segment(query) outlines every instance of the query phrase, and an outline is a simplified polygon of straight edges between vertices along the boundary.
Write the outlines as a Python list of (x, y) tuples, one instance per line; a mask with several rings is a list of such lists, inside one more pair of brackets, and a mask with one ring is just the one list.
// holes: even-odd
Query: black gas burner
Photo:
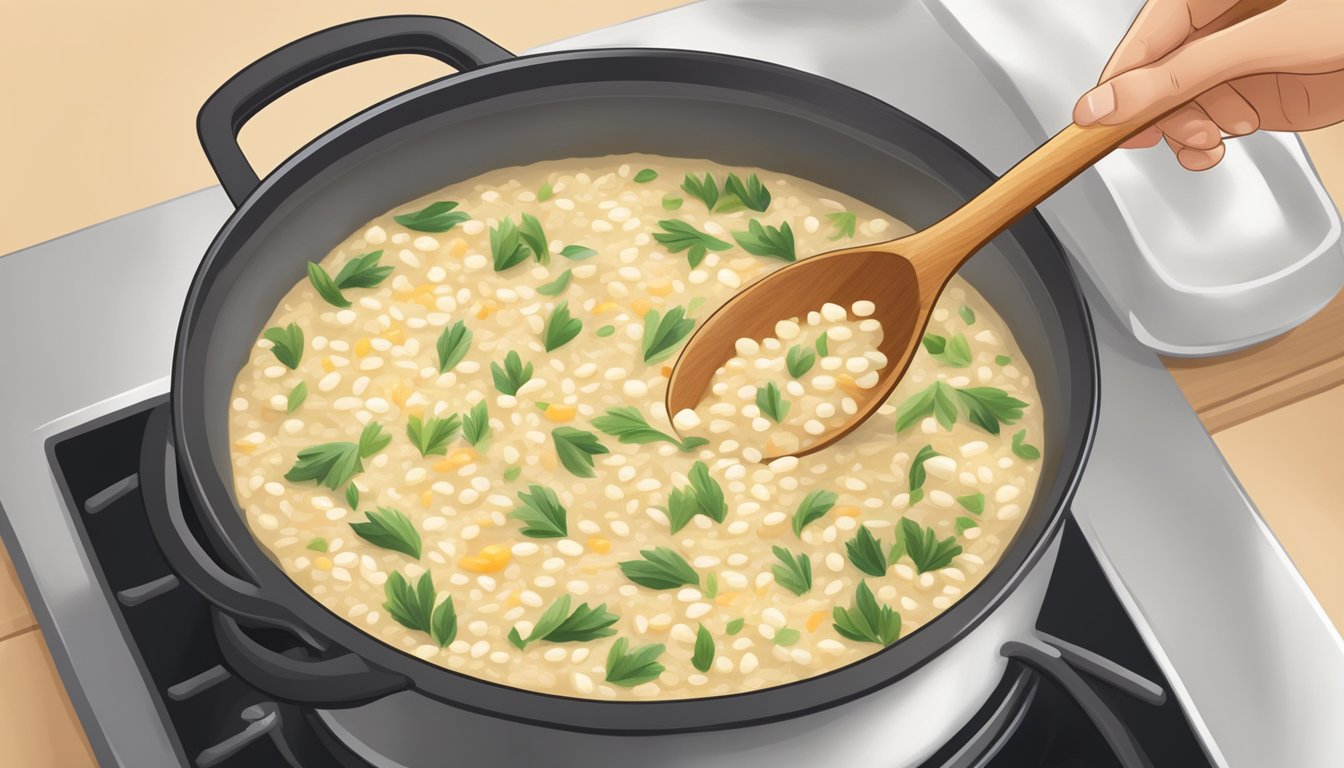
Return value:
[[(197, 768), (362, 768), (369, 765), (347, 749), (314, 711), (274, 702), (229, 673), (222, 663), (207, 602), (172, 575), (156, 546), (144, 510), (137, 473), (140, 450), (149, 413), (164, 400), (156, 398), (53, 439), (51, 452), (73, 521), (99, 574), (108, 599), (118, 610), (122, 628), (175, 742), (182, 765)], [(926, 763), (927, 768), (1107, 768), (1120, 765), (1099, 732), (1069, 696), (1030, 668), (1013, 663), (988, 703), (967, 726)], [(1038, 627), (1043, 632), (1096, 653), (1100, 664), (1116, 663), (1164, 687), (1165, 682), (1077, 529), (1071, 522), (1064, 533), (1059, 559)], [(1180, 708), (1169, 696), (1160, 706), (1098, 684), (1092, 687), (1141, 743), (1156, 767), (1198, 768), (1209, 764)]]

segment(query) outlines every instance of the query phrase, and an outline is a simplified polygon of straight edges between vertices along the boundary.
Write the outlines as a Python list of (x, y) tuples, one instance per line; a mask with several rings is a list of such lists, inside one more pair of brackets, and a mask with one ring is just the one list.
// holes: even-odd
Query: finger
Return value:
[(1220, 142), (1214, 149), (1198, 149), (1185, 146), (1179, 142), (1167, 137), (1167, 143), (1174, 153), (1179, 163), (1188, 170), (1195, 171), (1208, 170), (1221, 161), (1225, 153), (1225, 146)]
[(1253, 26), (1241, 23), (1186, 44), (1159, 61), (1124, 72), (1086, 93), (1075, 107), (1074, 119), (1081, 126), (1100, 122), (1109, 125), (1128, 122), (1146, 116), (1161, 116), (1226, 80), (1243, 73), (1244, 57), (1239, 53), (1254, 41), (1256, 32)]
[(1254, 75), (1236, 80), (1231, 85), (1256, 111), (1261, 129), (1276, 131), (1301, 131), (1323, 127), (1344, 121), (1344, 70), (1325, 74), (1307, 75), (1272, 74)]
[(1151, 126), (1125, 142), (1121, 146), (1122, 148), (1131, 149), (1147, 148), (1152, 147), (1159, 143), (1163, 138), (1163, 134), (1160, 128), (1156, 126)]
[(1241, 136), (1255, 132), (1259, 127), (1259, 116), (1253, 106), (1229, 84), (1224, 83), (1216, 86), (1199, 97), (1196, 102), (1223, 133), (1233, 136)]
[(1203, 109), (1192, 102), (1180, 108), (1171, 115), (1158, 122), (1157, 126), (1165, 136), (1178, 142), (1186, 147), (1202, 150), (1211, 150), (1221, 143), (1221, 130)]
[(1099, 82), (1103, 82), (1121, 72), (1159, 60), (1180, 46), (1192, 32), (1228, 10), (1238, 0), (1150, 0), (1143, 7), (1103, 70)]

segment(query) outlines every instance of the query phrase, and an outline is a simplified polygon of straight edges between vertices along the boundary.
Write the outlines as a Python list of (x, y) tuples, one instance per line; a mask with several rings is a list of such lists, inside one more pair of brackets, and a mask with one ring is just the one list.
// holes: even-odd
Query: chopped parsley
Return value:
[(717, 183), (712, 174), (706, 172), (702, 178), (698, 178), (692, 174), (687, 174), (680, 188), (690, 196), (701, 201), (706, 207), (708, 211), (712, 212), (719, 199), (719, 189)]
[(680, 209), (684, 203), (684, 198), (667, 195), (662, 198), (662, 207), (666, 210), (671, 211)]
[(600, 338), (606, 338), (614, 335), (616, 328), (611, 325), (605, 325), (600, 327), (596, 330), (595, 335)]
[(296, 369), (302, 357), (304, 349), (304, 335), (302, 330), (296, 323), (290, 323), (285, 328), (277, 327), (267, 328), (262, 336), (273, 343), (272, 350), (273, 355), (284, 365), (291, 370)]
[(578, 244), (571, 244), (563, 247), (560, 254), (564, 258), (572, 260), (582, 260), (597, 255), (597, 251), (589, 247)]
[(425, 208), (410, 214), (401, 214), (393, 217), (396, 222), (406, 228), (416, 231), (438, 233), (448, 231), (458, 224), (471, 219), (470, 215), (460, 210), (456, 210), (459, 204), (452, 201), (439, 201), (431, 204)]
[(308, 395), (308, 390), (305, 382), (301, 381), (291, 390), (286, 399), (286, 413), (293, 413), (306, 399)]
[(592, 419), (593, 426), (604, 433), (617, 438), (619, 442), (627, 444), (646, 444), (659, 441), (672, 443), (685, 453), (708, 444), (708, 439), (700, 437), (689, 437), (684, 440), (680, 440), (649, 425), (640, 412), (635, 407), (613, 407), (607, 409), (604, 415)]
[(754, 255), (767, 257), (789, 262), (796, 260), (794, 235), (789, 224), (785, 221), (778, 227), (763, 225), (753, 218), (748, 224), (748, 230), (744, 232), (733, 232), (733, 238), (744, 250)]
[(795, 344), (788, 351), (786, 355), (786, 367), (792, 377), (796, 379), (806, 374), (815, 364), (816, 356), (811, 349)]
[(1013, 453), (1020, 458), (1031, 461), (1039, 459), (1041, 454), (1038, 448), (1025, 442), (1027, 431), (1025, 428), (1017, 432), (1013, 435), (1011, 445)]
[(393, 266), (380, 266), (379, 261), (383, 253), (381, 249), (354, 258), (345, 264), (335, 278), (330, 277), (326, 270), (314, 262), (308, 262), (308, 272), (310, 281), (321, 297), (330, 304), (341, 308), (348, 307), (352, 304), (343, 294), (343, 290), (351, 288), (369, 288), (377, 286), (393, 271)]
[(663, 231), (654, 233), (653, 237), (659, 243), (665, 246), (670, 253), (679, 253), (686, 250), (689, 264), (693, 268), (698, 266), (704, 259), (708, 251), (723, 251), (731, 248), (731, 244), (697, 229), (686, 221), (668, 219), (657, 222)]
[(926, 479), (926, 471), (923, 465), (927, 460), (941, 454), (934, 449), (931, 444), (927, 444), (918, 451), (911, 464), (908, 476), (909, 490), (909, 502), (912, 506), (922, 500), (924, 495), (923, 486)]
[(507, 468), (503, 473), (503, 478), (508, 482), (514, 482), (521, 476), (522, 467), (515, 465)]
[(812, 570), (810, 558), (805, 554), (795, 554), (781, 546), (776, 545), (772, 547), (774, 555), (780, 562), (771, 566), (776, 583), (798, 596), (802, 596), (810, 590), (813, 584)]
[(483, 400), (472, 407), (469, 411), (462, 415), (462, 433), (467, 442), (473, 446), (477, 446), (489, 437), (491, 433), (487, 403)]
[(737, 618), (727, 623), (725, 630), (727, 634), (731, 636), (736, 634), (741, 631), (745, 624), (745, 619), (741, 618)]
[(374, 545), (382, 548), (400, 552), (418, 560), (421, 556), (421, 538), (412, 521), (403, 513), (395, 508), (379, 507), (377, 511), (365, 511), (367, 522), (355, 522), (349, 524), (356, 535)]
[(664, 314), (660, 314), (657, 310), (651, 309), (644, 316), (642, 349), (644, 362), (653, 363), (670, 356), (679, 344), (687, 338), (694, 327), (695, 321), (686, 317), (687, 310), (680, 306), (674, 306)]
[(716, 652), (714, 639), (702, 622), (698, 627), (691, 664), (702, 673), (708, 672), (711, 668)]
[(688, 474), (689, 486), (682, 488), (675, 488), (670, 492), (666, 510), (671, 527), (671, 532), (676, 533), (688, 523), (696, 514), (701, 514), (718, 523), (723, 523), (728, 510), (722, 487), (709, 473), (707, 464), (697, 460)]
[(409, 629), (428, 633), (435, 644), (441, 648), (452, 643), (457, 633), (457, 618), (451, 595), (435, 607), (437, 596), (430, 574), (425, 572), (420, 578), (415, 589), (411, 587), (399, 572), (393, 572), (385, 584), (386, 601), (383, 606), (396, 621)]
[(963, 533), (969, 529), (979, 527), (979, 522), (972, 518), (964, 516), (958, 516), (955, 521), (956, 526), (959, 532)]
[(796, 644), (801, 637), (801, 633), (797, 629), (785, 627), (778, 630), (773, 638), (773, 642), (777, 645), (786, 647)]
[(563, 466), (577, 477), (590, 478), (595, 476), (593, 456), (609, 453), (609, 449), (602, 445), (593, 433), (569, 427), (558, 427), (552, 431), (552, 436), (558, 458)]
[(968, 305), (963, 305), (959, 308), (958, 312), (961, 318), (968, 326), (974, 324), (976, 320), (976, 316), (973, 310)]
[(538, 263), (545, 265), (550, 263), (549, 243), (539, 220), (531, 214), (524, 213), (520, 216), (522, 223), (517, 227), (518, 235), (532, 253)]
[(494, 271), (501, 272), (524, 262), (532, 255), (532, 251), (522, 239), (519, 229), (509, 217), (501, 220), (498, 227), (490, 229), (490, 242)]
[(360, 494), (359, 489), (355, 483), (351, 482), (347, 487), (345, 493), (345, 498), (350, 509), (353, 511), (359, 506)]
[(423, 457), (446, 454), (448, 441), (457, 433), (461, 422), (459, 415), (453, 414), (446, 418), (427, 417), (423, 419), (413, 415), (408, 418), (407, 436)]
[(322, 537), (314, 537), (306, 544), (306, 549), (318, 552), (327, 552), (329, 547), (327, 540)]
[(867, 526), (860, 525), (858, 534), (846, 543), (848, 558), (859, 570), (871, 576), (880, 577), (886, 574), (888, 562), (880, 541), (874, 537)]
[(386, 447), (392, 436), (382, 434), (380, 424), (370, 421), (363, 429), (359, 442), (333, 442), (321, 444), (302, 449), (298, 452), (296, 462), (285, 475), (285, 479), (291, 482), (301, 482), (313, 480), (333, 490), (337, 490), (357, 473), (363, 471), (362, 459), (371, 457)]
[(531, 642), (542, 641), (554, 643), (587, 642), (616, 634), (616, 630), (610, 628), (620, 617), (608, 612), (605, 603), (593, 608), (584, 602), (570, 613), (571, 597), (567, 593), (549, 606), (539, 619), (527, 638), (522, 638), (516, 627), (511, 629), (507, 636), (510, 643), (522, 651)]
[(972, 356), (969, 344), (963, 334), (958, 333), (950, 338), (927, 332), (923, 337), (922, 344), (934, 359), (951, 367), (960, 368), (970, 367), (972, 361)]
[(639, 171), (634, 175), (633, 180), (635, 183), (644, 184), (652, 181), (658, 178), (659, 174), (652, 169), (646, 168)]
[(630, 650), (628, 640), (623, 637), (613, 643), (606, 661), (606, 682), (625, 687), (632, 687), (657, 679), (666, 668), (655, 660), (664, 652), (665, 648), (662, 644), (654, 644), (646, 645)]
[(567, 511), (560, 503), (555, 492), (538, 484), (530, 484), (529, 492), (519, 492), (518, 497), (523, 505), (510, 512), (508, 516), (524, 523), (521, 532), (525, 536), (541, 539), (567, 537)]
[(936, 570), (949, 566), (954, 558), (962, 552), (962, 547), (956, 543), (955, 537), (949, 537), (940, 541), (932, 528), (923, 526), (907, 518), (902, 518), (900, 524), (906, 552), (915, 564), (916, 570), (920, 573)]
[(972, 514), (979, 515), (983, 513), (985, 502), (985, 494), (978, 492), (977, 493), (961, 496), (956, 499), (959, 505)]
[(833, 227), (834, 231), (829, 237), (830, 240), (838, 240), (844, 238), (851, 238), (855, 236), (857, 216), (854, 213), (846, 211), (839, 211), (826, 214), (826, 217)]
[(807, 495), (794, 513), (792, 524), (793, 531), (800, 539), (803, 528), (807, 525), (818, 520), (833, 508), (839, 496), (835, 493), (827, 490), (819, 489), (811, 492)]
[(568, 286), (572, 278), (572, 270), (567, 269), (553, 281), (540, 286), (536, 289), (538, 293), (548, 296), (556, 296), (562, 293)]
[(553, 185), (549, 182), (542, 185), (537, 192), (537, 200), (540, 202), (544, 202), (550, 199), (554, 196), (554, 192)]
[(543, 341), (546, 351), (550, 352), (555, 350), (577, 337), (582, 329), (582, 321), (572, 316), (569, 310), (567, 301), (562, 301), (553, 309), (545, 323), (543, 334)]
[(745, 182), (735, 173), (730, 173), (724, 185), (724, 194), (735, 196), (745, 207), (758, 212), (763, 212), (769, 207), (771, 200), (771, 194), (755, 173), (749, 175)]
[(996, 355), (995, 360), (996, 364), (1003, 366), (1010, 365), (1013, 361), (1013, 357), (1006, 355), (999, 354), (1001, 355)]
[(766, 386), (757, 388), (755, 401), (761, 413), (768, 417), (776, 423), (782, 422), (787, 415), (791, 404), (788, 400), (783, 399), (779, 388), (775, 382), (769, 381)]
[(673, 589), (684, 586), (699, 586), (699, 575), (684, 558), (670, 548), (658, 546), (652, 549), (640, 550), (643, 559), (619, 562), (619, 566), (623, 573), (630, 581), (650, 589), (659, 590)]
[(469, 349), (473, 334), (465, 325), (463, 321), (459, 320), (453, 325), (442, 332), (436, 343), (439, 372), (445, 373), (453, 369), (465, 356)]
[(857, 589), (853, 606), (848, 609), (837, 606), (833, 609), (833, 627), (842, 637), (861, 642), (869, 642), (888, 647), (899, 638), (901, 623), (900, 615), (886, 605), (879, 605), (865, 581), (861, 581)]
[(818, 355), (822, 357), (828, 356), (828, 332), (823, 332), (817, 339), (815, 343), (815, 348)]
[(502, 394), (516, 396), (518, 389), (533, 377), (533, 367), (531, 363), (524, 365), (516, 351), (510, 351), (505, 358), (503, 367), (494, 362), (490, 363), (494, 387)]
[(950, 430), (958, 417), (959, 411), (970, 422), (992, 434), (999, 434), (1001, 424), (1012, 424), (1021, 418), (1026, 403), (1010, 396), (1002, 390), (994, 387), (977, 387), (955, 388), (939, 380), (909, 398), (898, 407), (896, 414), (896, 431), (900, 432), (932, 414), (944, 429)]

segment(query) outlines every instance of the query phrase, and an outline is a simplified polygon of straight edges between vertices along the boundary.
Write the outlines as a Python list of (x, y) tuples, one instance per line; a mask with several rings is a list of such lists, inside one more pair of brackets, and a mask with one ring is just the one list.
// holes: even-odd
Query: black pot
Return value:
[[(1005, 642), (1029, 640), (1053, 562), (1058, 533), (1090, 443), (1096, 408), (1097, 366), (1090, 320), (1064, 252), (1038, 215), (1027, 216), (974, 257), (961, 272), (1007, 320), (1037, 374), (1046, 416), (1040, 488), (1016, 538), (983, 582), (937, 619), (882, 652), (825, 675), (752, 693), (692, 700), (629, 703), (578, 699), (509, 688), (434, 666), (379, 641), (330, 612), (295, 585), (254, 541), (233, 495), (226, 421), (232, 383), (275, 304), (305, 273), (305, 261), (401, 201), (496, 168), (552, 159), (642, 151), (775, 169), (844, 191), (918, 228), (930, 225), (988, 185), (994, 176), (949, 140), (885, 103), (823, 78), (754, 60), (675, 50), (591, 50), (515, 58), (480, 35), (444, 18), (401, 16), (358, 21), (311, 35), (264, 57), (222, 86), (200, 112), (199, 132), (206, 153), (237, 210), (213, 241), (193, 281), (180, 325), (172, 371), (171, 416), (151, 422), (142, 478), (159, 544), (178, 573), (217, 607), (220, 640), (228, 665), (253, 685), (283, 700), (326, 709), (357, 708), (331, 715), (356, 741), (405, 754), (462, 757), (464, 747), (444, 748), (443, 738), (501, 733), (497, 764), (515, 764), (534, 749), (542, 756), (602, 747), (585, 765), (651, 760), (648, 751), (632, 752), (611, 736), (655, 735), (671, 766), (757, 758), (783, 750), (775, 764), (796, 764), (808, 753), (795, 736), (856, 746), (817, 754), (861, 758), (877, 745), (885, 765), (920, 761), (978, 709), (1003, 673)], [(314, 77), (358, 61), (398, 53), (421, 53), (447, 61), (462, 71), (371, 106), (311, 142), (260, 183), (235, 142), (240, 125), (272, 100)], [(283, 652), (248, 629), (281, 629), (300, 643)], [(1055, 668), (1052, 658), (1030, 662)]]

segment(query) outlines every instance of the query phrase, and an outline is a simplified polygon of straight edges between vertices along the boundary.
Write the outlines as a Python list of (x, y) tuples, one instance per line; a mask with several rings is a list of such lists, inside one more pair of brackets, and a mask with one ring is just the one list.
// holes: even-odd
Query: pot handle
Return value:
[(259, 587), (227, 571), (212, 558), (190, 528), (178, 492), (178, 470), (168, 408), (165, 403), (151, 412), (146, 428), (140, 462), (140, 486), (152, 534), (170, 568), (215, 607), (258, 624), (274, 627), (291, 633), (315, 649), (324, 650), (328, 644), (321, 641), (286, 609), (265, 597)]
[(1166, 698), (1161, 687), (1132, 672), (1081, 649), (1039, 632), (1037, 637), (1027, 640), (1006, 642), (1001, 649), (1001, 655), (1036, 671), (1053, 681), (1080, 707), (1102, 736), (1123, 768), (1153, 768), (1152, 763), (1132, 733), (1082, 677), (1071, 662), (1079, 662), (1080, 668), (1147, 703), (1159, 704)]
[(400, 675), (371, 668), (358, 654), (347, 653), (327, 659), (301, 659), (272, 650), (248, 636), (234, 618), (217, 609), (213, 611), (216, 636), (225, 665), (249, 685), (276, 700), (301, 706), (323, 708), (348, 708), (363, 705), (391, 694), (410, 688), (410, 680)]
[(400, 15), (370, 18), (339, 25), (308, 35), (265, 55), (233, 76), (213, 93), (198, 112), (197, 129), (201, 145), (224, 190), (236, 207), (261, 183), (236, 140), (242, 126), (268, 104), (310, 80), (353, 64), (395, 54), (420, 54), (435, 58), (463, 71), (511, 58), (513, 54), (470, 28), (446, 18), (420, 15)]

